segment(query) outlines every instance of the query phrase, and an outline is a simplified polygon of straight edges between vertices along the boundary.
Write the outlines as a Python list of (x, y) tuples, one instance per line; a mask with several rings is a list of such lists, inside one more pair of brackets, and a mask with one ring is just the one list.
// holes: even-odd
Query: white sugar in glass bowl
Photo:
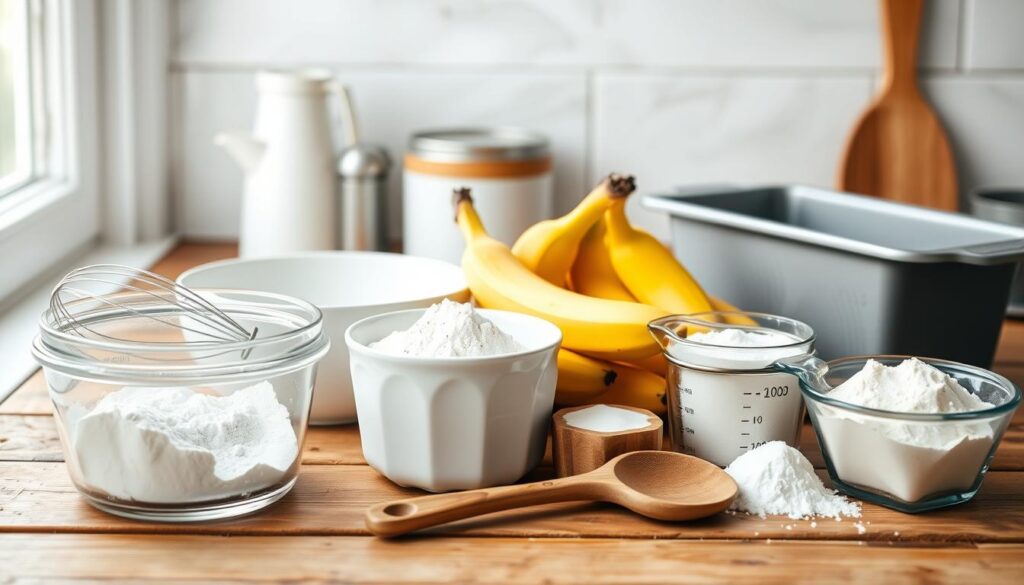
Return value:
[(443, 358), (394, 355), (376, 350), (369, 345), (395, 331), (406, 330), (422, 316), (425, 310), (409, 310), (374, 316), (355, 323), (346, 332), (363, 452), (368, 464), (399, 485), (416, 487), (435, 492), (478, 488), (513, 483), (535, 467), (542, 458), (546, 444), (557, 375), (556, 355), (562, 336), (557, 326), (530, 315), (485, 309), (477, 311), (524, 347), (519, 352), (491, 356)]
[(232, 259), (205, 264), (187, 271), (178, 278), (179, 283), (191, 288), (225, 288), (263, 291), (301, 298), (317, 306), (323, 314), (325, 332), (334, 342), (330, 351), (321, 363), (314, 392), (310, 423), (314, 425), (350, 423), (357, 419), (349, 371), (349, 356), (343, 340), (345, 331), (350, 325), (365, 317), (404, 309), (425, 308), (445, 298), (465, 303), (470, 296), (460, 267), (438, 260), (391, 253), (346, 252), (314, 252), (270, 258)]

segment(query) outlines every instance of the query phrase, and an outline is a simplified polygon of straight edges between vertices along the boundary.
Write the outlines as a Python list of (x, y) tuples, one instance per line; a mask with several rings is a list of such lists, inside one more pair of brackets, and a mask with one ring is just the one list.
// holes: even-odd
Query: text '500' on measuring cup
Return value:
[(728, 465), (737, 457), (769, 441), (781, 440), (794, 447), (798, 445), (803, 415), (803, 405), (797, 377), (772, 367), (777, 360), (813, 354), (814, 331), (802, 322), (774, 315), (749, 312), (708, 312), (664, 317), (649, 323), (649, 330), (661, 345), (668, 361), (668, 420), (673, 447), (676, 451), (696, 456), (722, 466)]

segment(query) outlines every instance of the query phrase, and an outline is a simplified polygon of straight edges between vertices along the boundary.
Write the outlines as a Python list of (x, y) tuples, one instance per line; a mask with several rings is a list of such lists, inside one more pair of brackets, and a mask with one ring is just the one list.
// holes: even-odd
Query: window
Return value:
[(10, 193), (30, 180), (33, 175), (31, 117), (30, 105), (31, 99), (31, 81), (29, 63), (29, 35), (28, 0), (0, 0), (0, 196)]
[(97, 6), (95, 0), (0, 0), (0, 304), (68, 257), (96, 240), (100, 228), (98, 190), (97, 128)]

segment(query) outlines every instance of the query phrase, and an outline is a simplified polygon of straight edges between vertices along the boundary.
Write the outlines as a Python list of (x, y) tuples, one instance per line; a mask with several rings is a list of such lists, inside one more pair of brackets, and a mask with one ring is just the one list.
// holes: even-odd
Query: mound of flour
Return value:
[(961, 386), (957, 381), (940, 370), (916, 358), (909, 358), (892, 368), (874, 360), (868, 360), (861, 370), (829, 393), (830, 397), (871, 408), (908, 413), (934, 413), (963, 412), (993, 407)]
[(388, 354), (418, 357), (475, 357), (520, 352), (524, 348), (511, 336), (502, 331), (492, 322), (478, 314), (469, 303), (463, 304), (445, 299), (431, 307), (407, 330), (394, 332), (377, 342), (370, 344), (371, 348)]
[(92, 410), (67, 423), (83, 482), (93, 489), (120, 499), (169, 504), (219, 499), (255, 491), (271, 486), (282, 478), (298, 457), (298, 445), (287, 408), (279, 403), (270, 382), (262, 382), (226, 396), (215, 396), (199, 393), (184, 387), (126, 387), (103, 397)]
[(725, 470), (734, 480), (739, 488), (739, 494), (730, 508), (764, 517), (768, 515), (784, 515), (796, 519), (820, 516), (838, 518), (842, 516), (857, 517), (861, 515), (859, 505), (825, 487), (814, 471), (813, 466), (800, 452), (781, 441), (772, 441), (748, 452), (735, 459)]

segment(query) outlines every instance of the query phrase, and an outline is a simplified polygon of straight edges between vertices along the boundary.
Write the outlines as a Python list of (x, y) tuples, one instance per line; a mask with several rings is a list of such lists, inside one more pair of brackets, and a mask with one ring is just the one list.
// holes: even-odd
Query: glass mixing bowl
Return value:
[(894, 367), (911, 356), (861, 356), (824, 362), (812, 360), (798, 367), (801, 388), (833, 485), (841, 492), (900, 511), (914, 513), (969, 501), (979, 489), (1004, 432), (1021, 400), (1021, 390), (1004, 377), (979, 367), (939, 359), (917, 358), (950, 376), (971, 393), (994, 406), (983, 410), (941, 414), (905, 413), (873, 409), (830, 398), (829, 392), (861, 370), (869, 358)]
[[(257, 511), (284, 496), (296, 482), (317, 364), (331, 344), (323, 332), (321, 312), (311, 304), (287, 296), (252, 291), (202, 290), (196, 291), (253, 335), (247, 339), (218, 339), (206, 334), (204, 322), (186, 309), (174, 294), (124, 292), (73, 301), (44, 312), (32, 350), (44, 371), (70, 478), (89, 503), (107, 512), (136, 519), (179, 522), (221, 519)], [(231, 413), (213, 421), (200, 416), (183, 423), (181, 417), (167, 416), (157, 428), (142, 415), (161, 417), (161, 412), (144, 413), (145, 405), (112, 414), (112, 405), (130, 395), (143, 401), (174, 395), (174, 400), (154, 403), (157, 410), (189, 400), (203, 402), (216, 413), (222, 408)], [(195, 439), (218, 442), (217, 457), (196, 448)], [(247, 400), (257, 398), (265, 408), (255, 408)], [(269, 455), (269, 446), (286, 444)]]

